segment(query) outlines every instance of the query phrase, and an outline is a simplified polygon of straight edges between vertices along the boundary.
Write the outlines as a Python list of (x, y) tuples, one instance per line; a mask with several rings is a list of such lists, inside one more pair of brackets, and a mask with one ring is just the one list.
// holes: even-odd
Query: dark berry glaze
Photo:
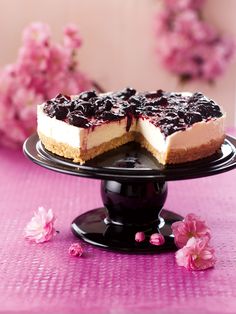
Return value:
[(171, 93), (162, 91), (137, 93), (135, 89), (131, 88), (127, 88), (121, 91), (99, 95), (94, 91), (83, 92), (76, 97), (71, 98), (70, 96), (60, 94), (45, 103), (43, 109), (45, 113), (49, 116), (81, 128), (90, 128), (93, 130), (95, 126), (114, 121), (120, 121), (126, 118), (128, 123), (126, 129), (128, 132), (132, 124), (133, 119), (148, 119), (151, 123), (160, 128), (161, 132), (166, 136), (170, 135), (175, 132), (180, 131), (192, 126), (196, 122), (207, 121), (221, 117), (223, 115), (221, 109), (214, 101), (209, 99), (201, 93), (197, 92), (192, 94), (178, 93)]

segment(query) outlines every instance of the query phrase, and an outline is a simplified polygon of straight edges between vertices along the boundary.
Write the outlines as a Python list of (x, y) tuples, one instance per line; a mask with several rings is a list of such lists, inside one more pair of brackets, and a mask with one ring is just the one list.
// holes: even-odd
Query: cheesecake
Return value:
[(55, 154), (71, 159), (77, 163), (83, 163), (107, 151), (112, 150), (128, 142), (135, 141), (145, 148), (162, 164), (177, 164), (196, 160), (213, 155), (221, 146), (224, 141), (225, 135), (224, 125), (225, 119), (225, 113), (219, 105), (199, 92), (193, 93), (184, 93), (166, 92), (159, 90), (152, 92), (138, 92), (130, 87), (121, 91), (99, 94), (94, 91), (87, 91), (78, 95), (70, 96), (60, 94), (37, 107), (37, 129), (39, 137), (46, 149)]

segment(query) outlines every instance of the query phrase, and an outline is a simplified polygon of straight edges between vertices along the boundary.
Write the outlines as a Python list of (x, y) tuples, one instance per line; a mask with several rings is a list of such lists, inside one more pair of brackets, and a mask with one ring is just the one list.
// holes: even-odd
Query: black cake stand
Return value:
[[(228, 135), (220, 149), (214, 156), (197, 161), (171, 166), (164, 166), (158, 163), (152, 155), (135, 143), (131, 143), (124, 145), (119, 148), (95, 158), (82, 165), (75, 163), (70, 160), (57, 156), (46, 150), (35, 133), (24, 142), (23, 150), (27, 157), (40, 166), (62, 173), (83, 177), (101, 179), (101, 196), (105, 207), (89, 211), (75, 218), (71, 226), (73, 233), (88, 243), (108, 249), (120, 251), (141, 253), (146, 252), (150, 253), (174, 250), (176, 249), (171, 228), (172, 223), (184, 219), (179, 215), (163, 208), (167, 195), (167, 181), (197, 178), (218, 174), (236, 168), (236, 139)], [(154, 233), (161, 233), (165, 238), (165, 244), (161, 246), (154, 246), (149, 243), (149, 236)], [(135, 242), (135, 233), (142, 230), (146, 236), (145, 242)]]

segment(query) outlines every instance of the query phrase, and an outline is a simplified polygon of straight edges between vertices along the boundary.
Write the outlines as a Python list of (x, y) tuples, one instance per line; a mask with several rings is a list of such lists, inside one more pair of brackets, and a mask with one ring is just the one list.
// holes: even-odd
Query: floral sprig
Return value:
[[(177, 264), (186, 268), (189, 270), (204, 270), (213, 267), (216, 261), (214, 250), (209, 243), (211, 236), (210, 230), (204, 221), (194, 214), (188, 214), (183, 221), (179, 221), (172, 224), (172, 230), (174, 237), (176, 246), (180, 248), (175, 255)], [(39, 207), (37, 211), (26, 226), (24, 230), (25, 238), (31, 242), (38, 243), (42, 243), (50, 241), (55, 236), (57, 232), (54, 225), (56, 219), (52, 209), (47, 210), (43, 207)], [(82, 245), (78, 242), (71, 244), (68, 250), (68, 254), (73, 257), (79, 257), (83, 255), (84, 250)], [(149, 238), (149, 244), (156, 246), (162, 246), (165, 242), (164, 236), (160, 233), (153, 233)], [(144, 242), (146, 238), (144, 231), (140, 231), (135, 233), (134, 240), (137, 242)]]
[(210, 239), (211, 235), (211, 232), (209, 228), (206, 224), (206, 222), (199, 217), (194, 214), (188, 214), (184, 219), (183, 221), (176, 222), (172, 224), (172, 230), (175, 237), (174, 239), (177, 247), (181, 248), (185, 246), (190, 238), (194, 237), (195, 238), (206, 238)]
[[(214, 254), (214, 250), (209, 244), (211, 237), (211, 232), (209, 228), (206, 224), (204, 220), (194, 214), (188, 214), (183, 221), (179, 221), (172, 224), (171, 228), (174, 236), (174, 240), (176, 245), (179, 249), (175, 254), (177, 265), (182, 266), (190, 270), (204, 270), (212, 267), (215, 265), (216, 259)], [(165, 241), (164, 236), (160, 233), (153, 233), (149, 238), (149, 243), (152, 245), (160, 246), (164, 245)], [(135, 241), (139, 243), (145, 241), (146, 237), (144, 232), (138, 231), (135, 235)]]
[(136, 232), (135, 237), (135, 241), (138, 242), (143, 242), (145, 239), (145, 233), (143, 232)]
[(68, 252), (70, 256), (74, 257), (78, 257), (82, 256), (84, 250), (83, 249), (83, 248), (80, 243), (72, 243), (69, 248)]
[(149, 242), (153, 245), (160, 246), (164, 244), (165, 243), (165, 239), (163, 235), (159, 233), (155, 233), (151, 235)]
[(194, 214), (188, 214), (183, 221), (176, 222), (172, 224), (172, 229), (176, 245), (176, 246), (180, 248), (175, 255), (177, 264), (180, 266), (183, 266), (189, 270), (202, 270), (210, 268), (215, 265), (216, 259), (214, 254), (214, 250), (209, 243), (211, 236), (210, 230), (204, 221), (199, 217)]
[(163, 0), (163, 9), (156, 15), (155, 22), (155, 30), (157, 41), (157, 53), (164, 67), (169, 71), (177, 75), (181, 81), (196, 80), (194, 79), (210, 82), (215, 81), (218, 77), (224, 73), (227, 67), (232, 60), (235, 54), (235, 41), (229, 37), (222, 35), (211, 25), (203, 19), (202, 8), (206, 0)]
[(22, 44), (16, 62), (3, 68), (0, 74), (0, 144), (15, 147), (21, 145), (25, 138), (35, 130), (36, 124), (36, 105), (44, 101), (53, 97), (58, 93), (75, 94), (91, 88), (91, 82), (80, 70), (79, 66), (78, 53), (81, 46), (82, 42), (78, 29), (75, 25), (67, 25), (64, 29), (62, 45), (54, 42), (53, 43), (50, 29), (47, 24), (39, 23), (34, 23), (25, 29), (23, 33)]
[[(43, 207), (42, 206), (38, 208), (38, 209), (34, 214), (30, 221), (27, 224), (24, 230), (24, 237), (32, 243), (37, 243), (35, 244), (43, 243), (47, 242), (53, 239), (53, 237), (59, 232), (55, 229), (54, 225), (56, 218), (54, 214), (52, 209), (47, 210)], [(81, 257), (84, 251), (83, 247), (80, 243), (76, 242), (71, 244), (68, 250), (68, 254), (73, 257)]]
[(204, 237), (205, 238), (197, 238), (193, 237), (188, 240), (188, 241), (184, 247), (176, 252), (176, 261), (179, 266), (182, 266), (189, 270), (204, 270), (210, 268), (211, 268), (215, 265), (216, 259), (214, 254), (214, 250), (209, 244), (209, 239)]
[(34, 213), (34, 215), (24, 229), (25, 237), (27, 239), (31, 242), (39, 243), (43, 243), (48, 241), (52, 239), (56, 234), (57, 232), (55, 229), (54, 225), (56, 218), (51, 208), (47, 211), (44, 207), (39, 207), (37, 212)]
[[(165, 239), (163, 235), (159, 233), (153, 233), (149, 238), (149, 243), (152, 245), (157, 246), (161, 246), (165, 243)], [(136, 231), (135, 237), (135, 241), (137, 242), (141, 242), (145, 241), (146, 237), (144, 232), (139, 232), (141, 231), (137, 232)]]

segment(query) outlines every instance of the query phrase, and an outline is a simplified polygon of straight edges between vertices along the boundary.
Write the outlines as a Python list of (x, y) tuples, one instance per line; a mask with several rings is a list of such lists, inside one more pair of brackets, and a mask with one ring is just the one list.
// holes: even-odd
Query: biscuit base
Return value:
[(103, 153), (116, 148), (122, 145), (134, 140), (134, 132), (128, 132), (121, 137), (112, 139), (111, 141), (103, 143), (100, 145), (87, 150), (83, 150), (80, 148), (75, 148), (67, 144), (58, 142), (46, 136), (40, 132), (38, 132), (39, 137), (46, 149), (53, 153), (66, 158), (72, 159), (74, 162), (82, 164), (86, 161), (92, 159), (97, 156)]
[(92, 159), (97, 156), (103, 153), (116, 148), (120, 146), (129, 142), (134, 141), (138, 142), (141, 146), (145, 148), (162, 164), (175, 164), (187, 162), (196, 160), (211, 156), (220, 148), (223, 143), (225, 138), (224, 136), (218, 139), (211, 140), (209, 143), (204, 144), (200, 146), (183, 149), (171, 149), (166, 152), (161, 152), (155, 149), (141, 134), (134, 132), (128, 132), (119, 138), (115, 138), (108, 142), (103, 143), (100, 145), (87, 150), (83, 150), (80, 148), (75, 148), (67, 144), (58, 142), (46, 136), (40, 132), (38, 132), (39, 137), (46, 149), (55, 154), (63, 157), (68, 158), (73, 160), (73, 162), (82, 164), (86, 161)]
[(163, 153), (158, 151), (140, 134), (138, 136), (139, 138), (138, 142), (140, 143), (142, 147), (146, 148), (161, 164), (176, 164), (188, 162), (193, 161), (207, 157), (208, 157), (214, 154), (220, 148), (224, 141), (225, 137), (225, 135), (221, 138), (213, 140), (206, 144), (200, 145), (202, 146), (193, 147), (185, 149), (171, 149), (168, 151)]

